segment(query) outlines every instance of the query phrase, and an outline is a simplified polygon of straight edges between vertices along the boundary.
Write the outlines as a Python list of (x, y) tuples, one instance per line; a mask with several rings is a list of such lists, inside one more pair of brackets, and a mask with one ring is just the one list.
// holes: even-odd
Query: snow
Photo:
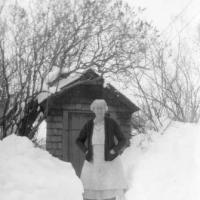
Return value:
[(49, 92), (42, 92), (38, 95), (37, 99), (39, 104), (41, 103), (51, 95)]
[[(127, 200), (169, 200), (200, 200), (200, 192), (199, 188), (200, 182), (200, 130), (200, 124), (181, 123), (173, 121), (167, 129), (165, 130), (164, 135), (151, 133), (151, 139), (149, 139), (148, 135), (136, 136), (136, 140), (133, 138), (131, 146), (125, 150), (124, 154), (122, 154), (122, 158), (129, 184), (129, 189), (126, 193)], [(139, 144), (142, 140), (146, 144), (144, 145)], [(142, 146), (146, 148), (141, 148)]]
[(61, 70), (59, 67), (55, 66), (53, 66), (52, 69), (48, 74), (46, 82), (52, 82), (53, 81), (58, 77), (59, 73), (61, 73), (60, 69)]
[(41, 139), (46, 138), (47, 126), (47, 124), (45, 120), (44, 121), (43, 120), (38, 128), (37, 135), (37, 139)]
[[(200, 124), (182, 123), (169, 120), (165, 122), (165, 127), (158, 133), (149, 130), (147, 134), (140, 134), (133, 137), (131, 141), (131, 146), (125, 150), (121, 157), (127, 179), (128, 180), (129, 188), (125, 195), (126, 200), (180, 200), (200, 200), (200, 192), (199, 188), (200, 182)], [(71, 163), (64, 162), (50, 155), (47, 151), (34, 147), (33, 143), (25, 137), (11, 135), (0, 142), (0, 194), (1, 200), (64, 200), (82, 200), (83, 187), (81, 181), (76, 175)], [(46, 126), (44, 122), (40, 128), (41, 138), (45, 136), (44, 131)]]
[[(39, 104), (49, 97), (52, 94), (56, 94), (54, 93), (58, 92), (64, 87), (77, 80), (81, 77), (82, 74), (80, 73), (74, 73), (70, 74), (67, 78), (62, 79), (57, 82), (53, 86), (49, 87), (48, 84), (50, 82), (54, 81), (58, 76), (60, 72), (60, 69), (58, 67), (54, 67), (52, 71), (48, 74), (47, 79), (45, 81), (43, 89), (43, 92), (40, 93), (37, 98)], [(65, 70), (63, 68), (62, 74)]]
[(59, 90), (66, 86), (67, 85), (68, 85), (73, 82), (77, 80), (81, 77), (82, 74), (81, 73), (77, 73), (73, 74), (75, 73), (71, 74), (70, 73), (69, 77), (68, 77), (65, 79), (63, 79), (58, 82), (58, 86)]
[(46, 120), (43, 120), (40, 125), (39, 124), (38, 130), (33, 139), (33, 141), (35, 141), (38, 146), (39, 147), (43, 149), (46, 149), (46, 141), (47, 125)]
[(3, 200), (71, 200), (82, 200), (82, 196), (83, 188), (82, 184), (80, 180), (76, 175), (71, 163), (64, 162), (50, 155), (48, 152), (35, 147), (32, 142), (25, 137), (15, 136), (17, 135), (12, 135), (7, 137), (2, 141), (0, 141), (0, 199)]

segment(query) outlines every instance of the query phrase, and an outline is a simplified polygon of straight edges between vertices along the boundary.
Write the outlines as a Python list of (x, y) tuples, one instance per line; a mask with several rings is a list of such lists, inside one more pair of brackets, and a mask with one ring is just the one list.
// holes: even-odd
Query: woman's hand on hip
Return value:
[(115, 152), (112, 148), (110, 151), (111, 154), (115, 154)]

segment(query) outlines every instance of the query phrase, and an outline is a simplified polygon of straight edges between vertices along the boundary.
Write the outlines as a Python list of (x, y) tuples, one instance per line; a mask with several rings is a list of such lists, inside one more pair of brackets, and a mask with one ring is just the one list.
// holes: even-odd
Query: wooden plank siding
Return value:
[(52, 110), (54, 111), (50, 113), (53, 115), (48, 116), (47, 119), (47, 132), (46, 143), (46, 147), (47, 151), (49, 151), (52, 155), (61, 159), (63, 158), (62, 152), (63, 144), (62, 145), (63, 137), (63, 119), (61, 115), (59, 114), (62, 112), (56, 110)]
[(68, 116), (69, 118), (69, 114), (67, 110), (63, 110), (63, 128), (62, 132), (63, 138), (62, 144), (63, 144), (62, 154), (63, 156), (63, 160), (68, 161), (69, 161), (68, 155), (69, 153), (69, 136), (68, 138), (69, 132), (69, 123), (68, 123), (69, 121)]

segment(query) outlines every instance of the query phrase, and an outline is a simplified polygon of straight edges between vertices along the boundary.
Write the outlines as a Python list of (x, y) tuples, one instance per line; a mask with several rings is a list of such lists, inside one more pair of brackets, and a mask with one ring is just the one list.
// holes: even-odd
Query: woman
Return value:
[[(111, 118), (105, 116), (105, 112), (109, 109), (104, 99), (96, 99), (91, 104), (90, 108), (95, 114), (95, 118), (90, 120), (85, 124), (76, 140), (76, 143), (85, 154), (86, 159), (83, 166), (81, 173), (81, 178), (84, 188), (84, 195), (83, 195), (85, 199), (110, 199), (115, 200), (119, 196), (123, 196), (124, 191), (127, 190), (128, 186), (123, 172), (123, 167), (119, 156), (123, 151), (126, 145), (126, 138), (122, 133), (117, 123)], [(116, 145), (115, 143), (114, 137), (117, 138), (118, 142)]]

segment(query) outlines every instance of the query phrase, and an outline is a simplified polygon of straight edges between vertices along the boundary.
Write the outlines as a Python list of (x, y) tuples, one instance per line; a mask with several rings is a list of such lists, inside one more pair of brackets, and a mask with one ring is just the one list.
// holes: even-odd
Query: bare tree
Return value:
[(81, 72), (86, 69), (91, 68), (95, 69), (103, 75), (127, 75), (136, 70), (146, 68), (143, 61), (147, 47), (144, 39), (150, 37), (157, 37), (153, 27), (139, 18), (139, 11), (133, 10), (119, 0), (118, 1), (102, 0), (97, 1), (87, 0), (74, 4), (70, 1), (60, 0), (62, 1), (50, 0), (43, 1), (38, 0), (37, 3), (30, 7), (31, 12), (16, 4), (9, 7), (10, 15), (1, 19), (6, 26), (0, 36), (0, 69), (2, 73), (2, 80), (4, 81), (5, 99), (4, 113), (2, 118), (3, 122), (3, 129), (4, 137), (11, 133), (33, 137), (38, 126), (45, 116), (41, 115), (41, 111), (37, 101), (37, 96), (45, 90), (45, 81), (54, 66), (60, 67), (60, 74), (64, 73), (67, 76), (75, 72)]
[(183, 46), (183, 42), (180, 42), (178, 48), (178, 52), (177, 56), (172, 56), (168, 46), (154, 43), (153, 45), (151, 42), (151, 52), (146, 56), (147, 60), (146, 64), (148, 70), (135, 71), (132, 75), (133, 84), (136, 95), (141, 101), (141, 108), (146, 119), (150, 121), (153, 129), (158, 130), (161, 125), (162, 127), (162, 117), (165, 116), (177, 121), (186, 122), (198, 122), (200, 118), (200, 82), (199, 84), (200, 77), (199, 68), (196, 64), (194, 59), (191, 57), (189, 52), (186, 52)]

